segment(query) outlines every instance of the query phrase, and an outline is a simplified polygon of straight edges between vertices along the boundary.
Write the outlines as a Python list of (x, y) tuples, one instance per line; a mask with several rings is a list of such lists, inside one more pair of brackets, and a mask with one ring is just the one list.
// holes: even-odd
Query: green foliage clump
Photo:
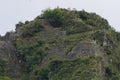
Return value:
[(89, 58), (85, 58), (87, 59), (78, 59), (71, 61), (64, 61), (57, 59), (51, 60), (47, 66), (41, 69), (39, 67), (39, 69), (34, 71), (35, 77), (31, 77), (34, 79), (32, 80), (90, 80), (95, 79), (96, 73), (95, 65), (96, 63), (95, 59), (90, 59), (89, 61)]
[(12, 80), (10, 77), (6, 76), (0, 76), (0, 80)]
[(20, 76), (20, 80), (29, 80), (29, 78), (28, 74), (24, 74), (24, 73)]
[[(83, 33), (89, 31), (91, 31), (91, 29), (88, 25), (81, 23), (78, 24), (78, 25), (70, 27), (69, 28), (67, 31), (67, 34), (70, 35), (70, 34)], [(77, 24), (77, 23), (76, 22), (76, 24)]]
[(95, 29), (106, 29), (110, 28), (109, 24), (108, 24), (107, 20), (106, 20), (98, 15), (97, 15), (94, 13), (88, 13), (83, 10), (84, 11), (79, 11), (79, 17), (87, 24), (92, 26), (94, 30)]
[(118, 41), (120, 42), (120, 32), (116, 32), (116, 36)]
[(0, 59), (0, 75), (4, 74), (4, 71), (5, 61), (4, 61)]
[(47, 68), (43, 68), (42, 70), (39, 66), (36, 66), (34, 70), (32, 71), (30, 79), (33, 80), (49, 80), (48, 73), (49, 75), (49, 72)]
[(83, 11), (70, 10), (66, 9), (57, 8), (55, 9), (48, 9), (44, 11), (42, 15), (43, 17), (44, 18), (49, 21), (52, 26), (55, 27), (60, 27), (65, 26), (63, 27), (67, 30), (67, 34), (72, 34), (84, 32), (93, 30), (106, 29), (110, 28), (109, 24), (108, 24), (107, 20), (106, 20), (98, 15), (97, 15), (94, 13), (88, 13), (83, 10)]
[(53, 9), (49, 9), (45, 10), (43, 14), (42, 13), (43, 18), (44, 18), (49, 21), (52, 26), (55, 27), (61, 27), (65, 26), (63, 27), (73, 25), (75, 24), (75, 21), (78, 17), (78, 15), (76, 11), (72, 10), (57, 8), (55, 9), (51, 10)]
[(102, 46), (104, 41), (104, 32), (102, 31), (99, 31), (95, 32), (93, 36), (96, 41)]
[(107, 55), (111, 55), (112, 54), (112, 50), (111, 46), (107, 45), (105, 47), (104, 45), (104, 50)]
[(45, 52), (43, 48), (42, 47), (43, 43), (44, 45), (44, 41), (39, 38), (35, 38), (31, 37), (32, 38), (28, 38), (27, 41), (25, 37), (25, 39), (21, 38), (17, 38), (14, 45), (15, 45), (18, 53), (16, 54), (20, 56), (17, 57), (25, 63), (23, 70), (24, 73), (25, 71), (25, 74), (28, 74), (32, 72), (35, 68), (33, 68), (37, 65), (39, 65), (46, 53)]
[(45, 11), (44, 12), (43, 17), (49, 21), (51, 25), (55, 27), (59, 27), (64, 25), (65, 17), (64, 19), (63, 12), (61, 10), (56, 8), (56, 9), (53, 10), (49, 9)]
[(16, 23), (16, 27), (20, 27), (24, 25), (24, 23), (20, 22), (17, 24)]
[(31, 37), (37, 33), (38, 32), (42, 30), (43, 26), (42, 27), (39, 20), (36, 20), (34, 21), (30, 24), (25, 25), (22, 31), (22, 35), (21, 33), (22, 37)]

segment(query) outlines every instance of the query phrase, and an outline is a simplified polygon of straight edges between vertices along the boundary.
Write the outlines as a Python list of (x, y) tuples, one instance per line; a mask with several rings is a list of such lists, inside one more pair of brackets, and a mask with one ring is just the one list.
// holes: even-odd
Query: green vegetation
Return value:
[[(96, 75), (96, 71), (94, 67), (95, 67), (96, 61), (94, 59), (88, 60), (90, 59), (77, 59), (73, 61), (63, 61), (55, 60), (50, 63), (48, 67), (50, 72), (49, 75), (50, 79), (57, 80), (82, 80), (82, 79), (86, 80), (90, 80), (94, 79)], [(89, 66), (89, 67), (86, 66), (90, 65)]]
[(26, 28), (23, 28), (22, 32), (22, 36), (25, 37), (29, 37), (33, 36), (38, 32), (42, 30), (43, 28), (40, 23), (39, 20), (36, 20), (30, 24), (26, 24), (24, 27)]
[(7, 62), (4, 60), (0, 59), (0, 80), (13, 80), (11, 78), (6, 75), (7, 66), (6, 68), (6, 66)]
[(32, 68), (36, 65), (40, 65), (39, 64), (42, 60), (45, 55), (45, 52), (44, 52), (42, 47), (41, 47), (44, 43), (41, 39), (37, 38), (39, 39), (30, 38), (26, 40), (27, 39), (24, 39), (18, 38), (16, 41), (17, 44), (13, 44), (16, 46), (19, 57), (20, 58), (22, 58), (20, 59), (26, 62), (25, 68), (27, 69), (25, 69), (27, 73), (29, 73), (34, 69)]
[(110, 28), (109, 24), (108, 24), (107, 20), (104, 19), (94, 13), (88, 13), (83, 10), (83, 11), (70, 10), (57, 8), (55, 9), (48, 9), (44, 11), (42, 15), (43, 17), (44, 18), (48, 20), (52, 26), (57, 27), (63, 27), (67, 29), (67, 34), (72, 34), (84, 32), (93, 30), (102, 29), (106, 29)]
[(94, 30), (95, 28), (95, 30), (98, 29), (106, 29), (110, 28), (109, 24), (108, 24), (107, 20), (106, 20), (98, 15), (97, 15), (94, 13), (88, 13), (83, 10), (84, 11), (80, 11), (79, 13), (79, 17), (87, 24), (92, 26)]
[[(39, 16), (33, 21), (26, 21), (25, 23), (19, 22), (16, 26), (17, 29), (20, 28), (17, 33), (18, 35), (12, 42), (15, 48), (16, 53), (14, 54), (16, 55), (21, 68), (21, 71), (19, 76), (12, 76), (12, 79), (10, 78), (11, 76), (7, 74), (6, 67), (4, 67), (6, 63), (2, 60), (0, 58), (0, 80), (16, 80), (16, 79), (20, 78), (20, 80), (120, 80), (120, 33), (113, 30), (105, 19), (98, 15), (94, 13), (89, 13), (83, 10), (79, 11), (67, 9), (55, 8), (57, 9), (48, 9), (46, 10)], [(77, 45), (80, 43), (86, 43), (86, 45)], [(87, 44), (91, 46), (89, 51)], [(89, 55), (90, 51), (91, 52), (93, 52), (93, 55)], [(86, 47), (85, 50), (81, 48)], [(88, 54), (88, 55), (84, 56), (83, 57), (84, 54)], [(76, 51), (74, 53), (74, 47)], [(94, 48), (98, 49), (94, 51)], [(82, 49), (81, 52), (78, 50)], [(69, 54), (69, 53), (73, 53), (74, 54)], [(48, 24), (46, 23), (50, 23), (50, 25)], [(94, 44), (94, 46), (92, 45), (90, 44)], [(95, 56), (98, 55), (100, 56)]]
[(94, 33), (94, 37), (97, 42), (101, 45), (103, 45), (104, 39), (104, 32), (98, 31)]
[(85, 58), (87, 59), (78, 59), (71, 61), (64, 61), (56, 59), (50, 61), (48, 65), (45, 65), (48, 67), (42, 68), (43, 69), (38, 68), (32, 73), (35, 74), (35, 75), (31, 77), (33, 80), (50, 80), (48, 79), (57, 80), (82, 80), (82, 79), (86, 80), (99, 79), (95, 77), (96, 75), (96, 71), (95, 66), (96, 68), (95, 63), (96, 65), (96, 60), (95, 58), (91, 58), (89, 61), (89, 58)]
[(5, 69), (4, 70), (5, 62), (5, 61), (0, 59), (0, 75), (4, 75)]
[(63, 13), (60, 9), (56, 9), (52, 10), (51, 9), (47, 9), (45, 12), (44, 10), (43, 17), (49, 21), (51, 25), (55, 27), (59, 27), (64, 25), (65, 17), (64, 19)]
[(0, 80), (12, 80), (12, 79), (6, 76), (0, 76)]

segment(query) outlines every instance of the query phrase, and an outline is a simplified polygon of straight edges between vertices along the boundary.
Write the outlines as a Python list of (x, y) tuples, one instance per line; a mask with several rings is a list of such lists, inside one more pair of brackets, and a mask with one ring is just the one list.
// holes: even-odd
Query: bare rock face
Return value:
[(10, 41), (10, 42), (14, 40), (15, 40), (16, 36), (17, 35), (13, 32), (7, 32), (5, 36), (2, 37), (2, 40), (5, 41)]
[(7, 75), (11, 76), (12, 77), (21, 75), (20, 74), (20, 69), (19, 60), (17, 58), (16, 54), (16, 50), (12, 42), (14, 39), (15, 38), (14, 33), (7, 33), (6, 35), (0, 38), (0, 59), (6, 62), (5, 64), (7, 67), (5, 70)]
[(69, 52), (67, 57), (70, 58), (75, 58), (73, 59), (78, 58), (84, 56), (96, 55), (100, 52), (99, 48), (100, 49), (98, 45), (96, 43), (92, 42), (81, 42), (79, 43), (73, 48), (71, 52)]
[(0, 41), (0, 59), (8, 59), (9, 55), (10, 54), (6, 54), (8, 53), (7, 48), (7, 46), (5, 45), (7, 45), (5, 41)]
[(66, 47), (69, 45), (65, 44), (59, 44), (55, 46), (50, 49), (50, 53), (47, 55), (46, 56), (43, 60), (41, 64), (41, 67), (43, 67), (48, 63), (50, 59), (54, 58), (58, 58), (64, 60), (73, 60), (81, 57), (90, 56), (95, 56), (99, 55), (100, 51), (100, 46), (95, 43), (96, 42), (91, 41), (87, 42), (88, 41), (84, 42), (86, 41), (82, 41), (72, 47), (70, 51), (67, 53), (65, 53)]

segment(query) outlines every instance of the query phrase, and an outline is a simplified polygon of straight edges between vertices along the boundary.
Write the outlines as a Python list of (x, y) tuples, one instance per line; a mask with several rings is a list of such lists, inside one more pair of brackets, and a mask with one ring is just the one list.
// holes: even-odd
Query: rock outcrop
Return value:
[[(34, 20), (29, 22), (28, 21), (24, 23), (20, 23), (16, 25), (16, 31), (14, 32), (7, 32), (5, 36), (0, 36), (0, 75), (0, 79), (5, 80), (3, 79), (7, 76), (12, 80), (120, 80), (119, 73), (120, 75), (119, 69), (120, 71), (120, 56), (119, 52), (120, 50), (120, 45), (119, 37), (117, 36), (119, 33), (114, 31), (109, 25), (108, 22), (99, 16), (93, 13), (88, 13), (84, 11), (78, 11), (62, 9), (55, 9), (55, 13), (53, 16), (54, 10), (52, 10), (49, 14), (49, 9), (47, 15), (46, 13), (42, 14), (42, 18), (38, 17)], [(60, 18), (61, 15), (65, 17)], [(51, 17), (50, 15), (52, 15), (52, 19)], [(3, 73), (2, 75), (1, 73), (2, 71)]]

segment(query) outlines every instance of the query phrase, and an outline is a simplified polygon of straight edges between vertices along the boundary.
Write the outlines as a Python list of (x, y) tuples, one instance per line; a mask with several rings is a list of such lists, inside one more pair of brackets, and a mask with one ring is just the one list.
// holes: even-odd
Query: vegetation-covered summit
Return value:
[(43, 12), (40, 16), (36, 17), (33, 21), (26, 21), (25, 23), (19, 22), (16, 26), (16, 31), (14, 32), (8, 32), (5, 37), (4, 35), (0, 40), (0, 53), (0, 80), (120, 80), (120, 33), (113, 30), (107, 21), (107, 20), (98, 15), (94, 13), (89, 13), (83, 10), (81, 11), (65, 9), (57, 8), (55, 9), (48, 9), (44, 11)]

